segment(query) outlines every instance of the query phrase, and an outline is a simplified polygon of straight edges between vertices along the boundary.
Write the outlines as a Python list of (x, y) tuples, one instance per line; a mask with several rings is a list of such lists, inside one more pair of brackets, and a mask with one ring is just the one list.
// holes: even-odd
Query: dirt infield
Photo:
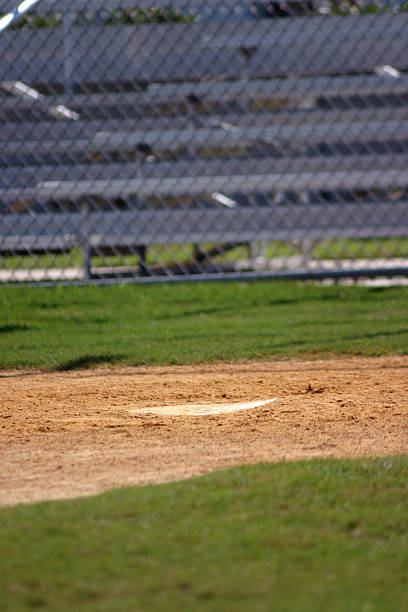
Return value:
[[(227, 364), (184, 367), (102, 369), (61, 373), (44, 373), (13, 371), (0, 371), (0, 505), (90, 495), (115, 487), (179, 479), (234, 465), (317, 457), (351, 457), (408, 453), (408, 357), (338, 358), (321, 361), (284, 361), (231, 365)], [(263, 406), (231, 413), (199, 416), (183, 415), (146, 414), (146, 408), (186, 404), (249, 402), (277, 397), (277, 401)]]

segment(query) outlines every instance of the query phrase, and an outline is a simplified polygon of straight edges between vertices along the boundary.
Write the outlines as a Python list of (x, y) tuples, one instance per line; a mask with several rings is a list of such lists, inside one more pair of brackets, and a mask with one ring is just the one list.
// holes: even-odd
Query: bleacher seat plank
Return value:
[[(158, 196), (187, 194), (196, 195), (221, 191), (250, 193), (275, 190), (314, 191), (345, 189), (375, 189), (404, 188), (408, 185), (408, 154), (321, 156), (311, 157), (244, 159), (186, 161), (136, 164), (103, 164), (30, 168), (22, 169), (20, 177), (16, 179), (14, 170), (4, 170), (2, 181), (20, 181), (21, 186), (20, 197), (35, 193), (37, 198), (67, 198), (74, 199), (88, 195), (97, 195), (112, 198), (134, 194), (144, 197), (154, 194)], [(0, 200), (7, 195), (7, 188), (0, 190)]]
[(11, 110), (22, 115), (28, 111), (44, 115), (47, 107), (66, 105), (82, 117), (97, 116), (107, 117), (112, 114), (113, 109), (120, 113), (122, 108), (124, 117), (129, 108), (139, 109), (142, 114), (147, 104), (154, 109), (157, 105), (188, 104), (189, 98), (194, 97), (204, 103), (224, 103), (237, 99), (244, 105), (251, 101), (262, 100), (276, 101), (276, 109), (285, 108), (285, 104), (302, 105), (306, 99), (309, 107), (311, 100), (321, 97), (329, 99), (340, 95), (344, 98), (352, 96), (406, 96), (408, 92), (408, 75), (401, 73), (398, 78), (387, 76), (363, 75), (302, 78), (267, 79), (244, 81), (240, 79), (227, 81), (171, 83), (152, 83), (136, 91), (117, 93), (110, 92), (62, 95), (46, 95), (40, 106), (31, 100), (19, 99), (10, 95), (0, 95), (0, 108), (6, 112)]
[[(372, 72), (380, 65), (389, 64), (400, 70), (408, 68), (407, 39), (408, 14), (396, 14), (329, 17), (321, 16), (284, 20), (260, 20), (223, 23), (222, 34), (218, 23), (184, 23), (129, 26), (76, 26), (72, 28), (73, 45), (70, 60), (73, 70), (71, 77), (75, 82), (125, 79), (139, 81), (197, 80), (210, 76), (234, 79), (242, 77), (243, 63), (239, 50), (245, 48), (255, 49), (247, 64), (247, 74), (254, 78), (263, 78), (289, 75), (306, 76)], [(64, 28), (42, 29), (3, 32), (0, 41), (0, 53), (3, 60), (0, 70), (0, 81), (22, 80), (30, 84), (59, 82), (63, 83), (67, 76), (64, 69)], [(343, 51), (338, 53), (340, 43)]]
[[(79, 213), (63, 214), (7, 215), (7, 236), (0, 235), (0, 252), (15, 250), (43, 251), (87, 244), (94, 249), (110, 247), (115, 248), (153, 244), (252, 241), (255, 234), (258, 240), (291, 240), (305, 238), (320, 239), (323, 233), (326, 238), (352, 238), (405, 236), (408, 231), (408, 202), (386, 202), (381, 201), (373, 203), (321, 204), (276, 205), (268, 207), (243, 207), (232, 210), (219, 207), (178, 210), (139, 210), (115, 212), (107, 211), (92, 212), (87, 219), (87, 236), (84, 235), (83, 216)], [(394, 214), (399, 219), (398, 228), (390, 221)], [(56, 237), (56, 230), (61, 234)]]
[(189, 116), (174, 118), (160, 118), (147, 120), (85, 121), (64, 123), (56, 122), (22, 123), (14, 129), (10, 125), (0, 126), (0, 158), (7, 154), (16, 153), (15, 161), (9, 161), (8, 166), (17, 163), (18, 158), (32, 152), (37, 154), (44, 153), (81, 152), (85, 154), (94, 151), (131, 150), (141, 144), (159, 148), (172, 149), (182, 146), (232, 146), (240, 143), (273, 142), (277, 144), (290, 142), (291, 145), (341, 141), (345, 143), (355, 140), (362, 142), (373, 140), (380, 142), (396, 138), (401, 141), (408, 136), (408, 111), (403, 105), (390, 111), (390, 107), (342, 111), (340, 121), (338, 111), (312, 111), (272, 112), (199, 116), (194, 123)]

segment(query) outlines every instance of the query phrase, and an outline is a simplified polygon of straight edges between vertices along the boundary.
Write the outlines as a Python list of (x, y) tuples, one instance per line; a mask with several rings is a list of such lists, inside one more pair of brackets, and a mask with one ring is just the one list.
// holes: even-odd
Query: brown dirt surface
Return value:
[[(0, 371), (0, 505), (5, 506), (48, 499), (72, 498), (94, 494), (116, 487), (161, 482), (184, 478), (235, 465), (323, 457), (349, 457), (406, 454), (408, 450), (408, 357), (363, 358), (350, 357), (308, 361), (288, 361), (172, 367), (100, 369), (59, 373)], [(233, 413), (202, 416), (147, 414), (146, 409), (169, 405), (246, 402), (277, 397), (276, 403)]]

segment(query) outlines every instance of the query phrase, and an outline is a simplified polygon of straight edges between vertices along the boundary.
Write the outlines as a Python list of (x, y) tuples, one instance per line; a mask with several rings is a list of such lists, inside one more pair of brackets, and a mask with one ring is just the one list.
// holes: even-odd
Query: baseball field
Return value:
[(0, 610), (89, 610), (318, 611), (406, 611), (408, 602), (408, 287), (325, 286), (312, 283), (253, 282), (148, 286), (122, 285), (102, 287), (40, 288), (0, 287)]

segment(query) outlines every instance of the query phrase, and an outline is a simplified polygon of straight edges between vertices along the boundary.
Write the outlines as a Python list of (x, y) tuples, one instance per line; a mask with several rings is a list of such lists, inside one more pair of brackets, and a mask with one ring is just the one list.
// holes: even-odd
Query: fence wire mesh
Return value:
[[(0, 283), (95, 282), (264, 276), (323, 276), (408, 273), (408, 5), (388, 2), (369, 3), (364, 0), (287, 0), (268, 2), (245, 0), (134, 0), (40, 0), (30, 11), (16, 17), (0, 35)], [(0, 1), (1, 16), (16, 10), (15, 1)]]

